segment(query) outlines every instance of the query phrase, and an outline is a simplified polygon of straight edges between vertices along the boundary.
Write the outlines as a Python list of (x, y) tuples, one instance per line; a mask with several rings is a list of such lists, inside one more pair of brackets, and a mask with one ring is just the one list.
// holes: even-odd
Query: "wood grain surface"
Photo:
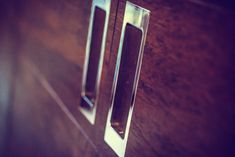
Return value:
[[(231, 19), (235, 14), (225, 10), (220, 12), (197, 4), (185, 1), (153, 1), (130, 0), (134, 3), (151, 11), (151, 14), (141, 73), (134, 112), (127, 149), (127, 156), (160, 156), (169, 157), (182, 156), (189, 157), (198, 156), (202, 157), (215, 156), (234, 156), (234, 128), (233, 120), (235, 115), (234, 88), (233, 80), (235, 75), (234, 66), (234, 20)], [(125, 1), (121, 0), (117, 17), (122, 17), (124, 11)], [(117, 18), (117, 27), (121, 27), (122, 18)], [(119, 40), (119, 28), (116, 32)], [(115, 54), (117, 49), (113, 49)]]
[[(99, 99), (95, 124), (91, 125), (78, 109), (80, 100), (81, 84), (91, 6), (92, 0), (40, 0), (36, 1), (24, 0), (8, 0), (0, 3), (0, 89), (0, 157), (2, 152), (4, 157), (77, 157), (116, 156), (112, 150), (104, 141), (104, 133), (108, 110), (110, 106), (111, 90), (119, 43), (126, 0), (112, 0), (108, 29), (104, 62), (101, 79)], [(235, 23), (234, 18), (235, 14), (232, 7), (221, 1), (205, 0), (207, 1), (181, 0), (129, 0), (133, 3), (151, 11), (150, 20), (136, 100), (125, 156), (134, 157), (235, 157), (235, 127), (234, 123), (235, 115), (235, 102), (234, 91), (235, 70), (234, 63)]]

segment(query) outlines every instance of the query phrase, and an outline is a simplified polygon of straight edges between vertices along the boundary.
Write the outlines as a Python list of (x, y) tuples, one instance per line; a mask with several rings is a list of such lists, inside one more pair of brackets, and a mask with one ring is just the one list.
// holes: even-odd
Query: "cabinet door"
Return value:
[[(150, 18), (146, 41), (143, 56), (143, 61), (141, 69), (136, 98), (132, 116), (125, 155), (128, 156), (161, 156), (168, 157), (183, 156), (181, 157), (196, 156), (204, 157), (211, 156), (232, 156), (234, 152), (230, 149), (232, 145), (230, 138), (234, 139), (234, 127), (232, 127), (232, 121), (229, 117), (234, 115), (234, 106), (233, 92), (234, 83), (231, 82), (231, 75), (234, 71), (232, 60), (233, 38), (234, 31), (231, 26), (235, 24), (231, 20), (232, 14), (223, 12), (219, 12), (216, 8), (211, 8), (207, 5), (199, 4), (195, 2), (187, 1), (129, 0), (119, 0), (119, 2), (110, 60), (109, 68), (109, 74), (106, 79), (106, 82), (113, 82), (115, 75), (115, 69), (118, 58), (119, 47), (122, 42), (122, 32), (126, 6), (129, 2), (150, 11)], [(112, 104), (111, 101), (106, 101), (107, 106)], [(138, 40), (138, 34), (136, 36), (134, 40)], [(116, 147), (109, 143), (111, 148)], [(134, 48), (139, 44), (133, 44)]]
[[(99, 30), (102, 25), (99, 14), (92, 8), (94, 3), (99, 3), (102, 1), (92, 0), (75, 0), (69, 1), (65, 0), (59, 1), (54, 0), (50, 1), (41, 0), (37, 1), (21, 0), (19, 3), (12, 1), (19, 8), (14, 13), (12, 23), (15, 27), (14, 31), (18, 32), (19, 36), (12, 35), (19, 47), (13, 52), (19, 54), (19, 60), (14, 89), (14, 99), (10, 113), (10, 125), (7, 155), (12, 156), (59, 156), (63, 157), (74, 156), (98, 156), (102, 154), (113, 156), (114, 154), (103, 141), (103, 126), (105, 125), (102, 120), (106, 119), (106, 112), (102, 109), (98, 111), (95, 125), (89, 122), (79, 109), (81, 98), (82, 81), (84, 65), (87, 49), (93, 44), (87, 45), (88, 41), (92, 41), (93, 36), (89, 36), (90, 27), (96, 24), (95, 28)], [(103, 69), (99, 75), (103, 78), (109, 62), (109, 57), (115, 19), (117, 4), (118, 1), (113, 0), (110, 7), (110, 14), (105, 16), (108, 20), (106, 28), (106, 42), (103, 42), (104, 56)], [(94, 21), (91, 25), (91, 16), (99, 16), (98, 21)]]

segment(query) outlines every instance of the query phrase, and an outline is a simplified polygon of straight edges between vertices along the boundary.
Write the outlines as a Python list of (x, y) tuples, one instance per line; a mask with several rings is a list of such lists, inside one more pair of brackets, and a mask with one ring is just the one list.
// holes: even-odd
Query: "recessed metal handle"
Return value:
[(126, 147), (133, 110), (135, 99), (140, 70), (143, 54), (144, 46), (147, 30), (149, 20), (149, 16), (150, 12), (145, 9), (135, 5), (133, 3), (127, 2), (126, 5), (122, 30), (118, 52), (115, 72), (112, 91), (111, 107), (110, 107), (106, 124), (105, 133), (104, 139), (116, 153), (119, 156), (124, 156)]
[(119, 69), (118, 77), (117, 79), (116, 88), (113, 100), (113, 107), (111, 117), (111, 125), (122, 138), (124, 138), (125, 130), (130, 107), (133, 105), (133, 100), (134, 96), (133, 93), (135, 86), (134, 87), (138, 63), (139, 54), (142, 38), (142, 30), (128, 23), (127, 23), (125, 27), (124, 39), (123, 44), (120, 62)]
[(94, 124), (95, 120), (96, 112), (96, 108), (98, 100), (99, 88), (103, 62), (105, 47), (106, 37), (108, 24), (108, 20), (110, 9), (110, 0), (93, 0), (91, 11), (90, 23), (89, 28), (87, 42), (86, 53), (84, 67), (82, 83), (81, 99), (79, 109), (92, 124)]

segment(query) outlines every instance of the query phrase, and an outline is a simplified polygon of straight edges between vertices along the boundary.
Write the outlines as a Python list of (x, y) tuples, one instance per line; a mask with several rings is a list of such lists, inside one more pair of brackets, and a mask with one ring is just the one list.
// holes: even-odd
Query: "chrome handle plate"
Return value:
[[(122, 30), (118, 52), (115, 71), (113, 83), (112, 92), (111, 105), (109, 109), (106, 125), (104, 139), (107, 143), (114, 151), (118, 156), (124, 156), (128, 137), (131, 120), (134, 106), (137, 88), (141, 66), (144, 48), (150, 15), (150, 11), (147, 10), (132, 3), (127, 1), (126, 4), (125, 12), (123, 21)], [(128, 39), (135, 40), (135, 35), (132, 33), (134, 32), (138, 33), (136, 35), (140, 37), (140, 40), (136, 42), (140, 45), (132, 44), (133, 42), (128, 41), (126, 36), (133, 36)], [(126, 70), (122, 66), (128, 66), (129, 70), (135, 70), (130, 75), (122, 71)], [(123, 92), (128, 91), (127, 95), (130, 97), (122, 96), (122, 89), (123, 87)], [(136, 58), (132, 60), (131, 56), (132, 56), (134, 52), (129, 51), (134, 51), (138, 54), (134, 54)], [(132, 30), (129, 35), (125, 34), (129, 31), (127, 30)], [(126, 45), (129, 45), (130, 49), (126, 50)], [(126, 99), (123, 101), (115, 101), (119, 99)], [(128, 107), (127, 109), (117, 109), (119, 108)], [(130, 63), (123, 63), (129, 61), (131, 59)], [(123, 79), (123, 77), (128, 77), (127, 79)], [(118, 118), (119, 114), (122, 117)], [(131, 48), (137, 46), (137, 48)], [(127, 54), (121, 54), (125, 52)], [(127, 61), (124, 61), (123, 57)], [(126, 103), (121, 105), (120, 103)], [(124, 57), (129, 57), (127, 59)], [(121, 112), (126, 112), (126, 114)]]
[(87, 42), (86, 47), (86, 51), (82, 81), (81, 98), (79, 107), (78, 107), (81, 112), (88, 120), (91, 124), (95, 124), (96, 111), (98, 99), (100, 81), (101, 77), (103, 63), (105, 47), (107, 31), (108, 27), (108, 22), (110, 11), (111, 0), (93, 0), (91, 10), (91, 14), (89, 26)]

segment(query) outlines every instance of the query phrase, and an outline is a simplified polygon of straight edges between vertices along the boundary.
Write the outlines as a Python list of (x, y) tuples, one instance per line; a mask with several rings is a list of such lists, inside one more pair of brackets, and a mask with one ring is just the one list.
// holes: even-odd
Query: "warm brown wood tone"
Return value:
[[(75, 157), (116, 156), (112, 150), (104, 141), (104, 132), (108, 110), (111, 102), (110, 98), (113, 78), (126, 0), (112, 0), (104, 62), (101, 80), (99, 100), (95, 124), (91, 125), (87, 120), (78, 110), (80, 99), (81, 84), (91, 5), (92, 0), (40, 0), (36, 1), (24, 0), (8, 0), (0, 3), (0, 142), (0, 156), (9, 157)], [(235, 14), (231, 4), (217, 0), (129, 0), (132, 2), (151, 11), (150, 20), (136, 100), (126, 152), (126, 156), (133, 157), (235, 157), (235, 127), (234, 123), (235, 115), (235, 99), (234, 92), (235, 68), (234, 64), (235, 38)]]
[[(77, 108), (79, 107), (82, 75), (89, 21), (91, 5), (92, 1), (43, 1), (33, 1), (23, 0), (18, 3), (14, 1), (8, 3), (9, 7), (7, 10), (12, 14), (11, 23), (6, 23), (7, 27), (10, 25), (12, 29), (4, 29), (7, 35), (10, 34), (9, 42), (17, 45), (16, 50), (13, 46), (12, 54), (20, 59), (16, 66), (21, 69), (14, 68), (17, 72), (15, 78), (16, 78), (11, 109), (9, 116), (9, 127), (6, 145), (9, 147), (5, 151), (5, 156), (19, 156), (51, 157), (55, 156), (62, 157), (75, 156), (73, 157), (84, 156), (104, 156), (103, 154), (110, 156), (116, 156), (104, 142), (103, 137), (105, 120), (107, 115), (105, 110), (98, 111), (101, 116), (98, 116), (96, 126), (92, 126)], [(114, 25), (117, 5), (117, 1), (113, 1), (111, 8), (111, 13), (107, 38), (106, 50), (104, 64), (104, 74), (108, 64), (109, 56), (109, 51), (112, 39)], [(4, 42), (8, 42), (7, 37), (4, 36), (0, 43), (11, 49), (12, 45), (7, 46)], [(10, 7), (13, 3), (19, 8), (12, 13)], [(102, 116), (103, 122), (98, 122)], [(6, 63), (12, 65), (10, 61)]]
[[(206, 5), (201, 5), (187, 1), (135, 0), (130, 0), (131, 2), (151, 11), (150, 21), (147, 39), (144, 54), (142, 68), (128, 143), (126, 156), (138, 156), (181, 157), (203, 157), (214, 156), (218, 157), (225, 156), (231, 157), (234, 156), (235, 137), (234, 133), (235, 129), (233, 120), (235, 115), (234, 86), (235, 71), (234, 66), (234, 29), (235, 24), (233, 20), (234, 13), (221, 7), (219, 12), (216, 8), (210, 8)], [(122, 18), (124, 14), (125, 0), (120, 0), (119, 5), (113, 47), (112, 52), (114, 53), (110, 63), (110, 73), (112, 74), (115, 63), (119, 42)], [(112, 78), (106, 80), (111, 82)]]

